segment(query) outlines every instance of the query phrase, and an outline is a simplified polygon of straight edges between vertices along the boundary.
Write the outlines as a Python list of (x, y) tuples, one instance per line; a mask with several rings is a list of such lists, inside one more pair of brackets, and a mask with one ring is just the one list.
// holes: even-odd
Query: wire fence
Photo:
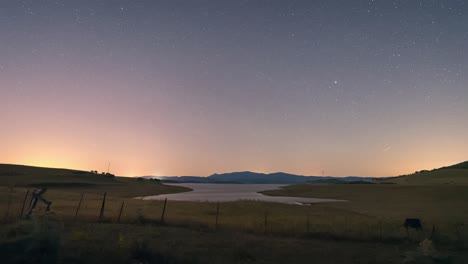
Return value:
[[(71, 193), (65, 197), (56, 198), (50, 197), (53, 202), (52, 213), (62, 221), (78, 223), (82, 222), (159, 225), (178, 226), (214, 231), (223, 230), (235, 230), (266, 235), (295, 236), (307, 238), (319, 238), (390, 242), (399, 243), (403, 241), (420, 241), (427, 238), (440, 243), (453, 244), (466, 246), (468, 239), (468, 230), (465, 223), (460, 221), (452, 222), (448, 221), (439, 222), (422, 219), (423, 226), (422, 231), (402, 226), (405, 219), (398, 220), (348, 215), (338, 216), (332, 212), (315, 211), (314, 207), (282, 205), (271, 203), (250, 201), (228, 202), (223, 203), (215, 202), (184, 202), (165, 200), (157, 200), (143, 203), (137, 199), (124, 199), (108, 196), (106, 192), (100, 193), (81, 192), (83, 193)], [(3, 192), (4, 196), (0, 203), (3, 213), (2, 223), (11, 223), (25, 218), (25, 212), (29, 208), (32, 197), (32, 191), (22, 189), (6, 188)], [(44, 207), (38, 207), (33, 214), (44, 214)]]

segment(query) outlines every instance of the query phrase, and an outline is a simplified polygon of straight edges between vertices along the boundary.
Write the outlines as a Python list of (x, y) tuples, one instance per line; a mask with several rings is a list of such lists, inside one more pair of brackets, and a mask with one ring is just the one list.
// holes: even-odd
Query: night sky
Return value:
[(120, 175), (207, 175), (232, 171), (285, 172), (307, 175), (338, 175), (391, 176), (458, 163), (468, 159), (468, 2), (451, 0), (392, 1), (388, 0), (260, 1), (222, 0), (202, 1), (109, 0), (77, 1), (13, 0), (0, 2), (0, 163), (9, 163), (106, 171), (110, 161), (112, 173)]

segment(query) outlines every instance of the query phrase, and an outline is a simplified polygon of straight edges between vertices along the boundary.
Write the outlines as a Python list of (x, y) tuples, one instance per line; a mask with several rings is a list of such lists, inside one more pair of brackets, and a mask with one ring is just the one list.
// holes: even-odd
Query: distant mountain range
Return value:
[(236, 172), (220, 174), (214, 174), (208, 177), (186, 176), (169, 176), (163, 177), (145, 176), (142, 178), (158, 178), (165, 182), (195, 183), (227, 183), (250, 184), (289, 184), (311, 182), (319, 181), (336, 180), (344, 182), (372, 182), (375, 178), (367, 177), (357, 177), (353, 176), (345, 177), (317, 176), (307, 176), (290, 174), (281, 172), (268, 174), (252, 172), (248, 171)]

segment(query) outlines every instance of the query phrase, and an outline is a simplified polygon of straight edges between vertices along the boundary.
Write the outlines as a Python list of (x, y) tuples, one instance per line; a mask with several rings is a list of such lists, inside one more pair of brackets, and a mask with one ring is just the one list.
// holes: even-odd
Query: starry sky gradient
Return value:
[(282, 171), (306, 175), (345, 175), (390, 176), (447, 165), (468, 160), (468, 2), (455, 0), (393, 1), (386, 0), (260, 1), (202, 1), (103, 0), (99, 1), (1, 1), (0, 9), (0, 162), (106, 171), (110, 161), (112, 173), (120, 175), (198, 175), (247, 170), (262, 172)]

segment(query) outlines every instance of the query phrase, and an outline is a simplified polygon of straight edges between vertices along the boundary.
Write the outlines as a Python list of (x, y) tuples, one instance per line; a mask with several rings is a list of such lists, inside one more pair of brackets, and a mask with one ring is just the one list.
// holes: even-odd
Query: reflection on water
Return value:
[(345, 200), (326, 199), (316, 198), (285, 197), (275, 196), (266, 196), (257, 192), (276, 189), (287, 185), (273, 184), (214, 184), (192, 183), (181, 183), (179, 184), (171, 184), (171, 185), (188, 187), (192, 189), (193, 191), (181, 193), (161, 195), (141, 197), (145, 200), (162, 200), (166, 198), (169, 200), (178, 201), (197, 201), (222, 202), (242, 200), (253, 200), (284, 203), (289, 204), (303, 204), (325, 202), (341, 202)]

